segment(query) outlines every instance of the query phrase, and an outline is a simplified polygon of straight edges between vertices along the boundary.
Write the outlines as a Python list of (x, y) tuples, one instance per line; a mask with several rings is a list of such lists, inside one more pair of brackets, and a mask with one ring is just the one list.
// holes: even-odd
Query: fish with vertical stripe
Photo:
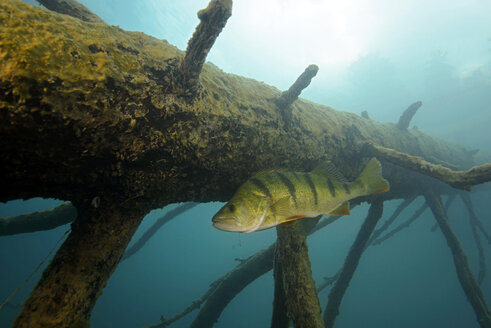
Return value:
[(313, 217), (321, 214), (344, 215), (349, 214), (349, 200), (361, 196), (385, 192), (389, 190), (389, 183), (382, 176), (381, 163), (373, 157), (367, 164), (358, 178), (352, 182), (348, 182), (339, 172), (329, 165), (322, 165), (310, 172), (271, 171), (258, 173), (242, 184), (229, 202), (219, 210), (212, 220), (214, 226), (218, 229), (228, 231), (248, 233), (273, 227), (282, 223), (307, 217)]

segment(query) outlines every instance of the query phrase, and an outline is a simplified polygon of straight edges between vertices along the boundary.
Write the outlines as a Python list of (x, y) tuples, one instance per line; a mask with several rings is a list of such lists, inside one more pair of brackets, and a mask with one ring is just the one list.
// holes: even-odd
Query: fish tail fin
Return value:
[(357, 181), (362, 183), (364, 185), (365, 189), (364, 195), (368, 195), (381, 193), (385, 192), (389, 190), (389, 184), (387, 180), (382, 177), (382, 169), (381, 164), (376, 158), (372, 158), (367, 164), (362, 172), (358, 178)]

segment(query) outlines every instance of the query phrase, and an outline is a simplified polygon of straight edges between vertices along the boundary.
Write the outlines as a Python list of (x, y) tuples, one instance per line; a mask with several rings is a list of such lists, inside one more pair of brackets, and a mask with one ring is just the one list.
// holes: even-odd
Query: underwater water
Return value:
[[(373, 120), (395, 123), (404, 109), (417, 100), (424, 102), (410, 125), (426, 133), (479, 151), (476, 156), (476, 165), (491, 160), (491, 3), (487, 1), (416, 1), (354, 0), (340, 3), (324, 0), (238, 0), (234, 2), (233, 14), (211, 51), (207, 59), (225, 71), (258, 79), (285, 91), (308, 64), (318, 64), (320, 71), (301, 97), (357, 114), (366, 109)], [(170, 317), (182, 311), (207, 291), (211, 283), (236, 267), (239, 259), (244, 259), (267, 247), (276, 240), (275, 228), (246, 235), (220, 231), (211, 226), (211, 218), (224, 203), (200, 204), (167, 223), (132, 257), (120, 263), (97, 302), (91, 317), (91, 327), (142, 327), (159, 322), (160, 316)], [(451, 253), (441, 232), (430, 230), (436, 221), (428, 208), (414, 223), (380, 245), (369, 247), (365, 252), (343, 299), (335, 327), (480, 327), (458, 280)], [(197, 23), (196, 11), (207, 6), (207, 0), (164, 1), (83, 0), (84, 4), (108, 23), (129, 30), (141, 31), (166, 40), (183, 50)], [(0, 313), (0, 327), (9, 327), (20, 310), (19, 306), (28, 296), (70, 226), (66, 225), (47, 231), (0, 237), (0, 302), (17, 288), (48, 255), (41, 267)], [(340, 269), (368, 210), (366, 203), (353, 209), (351, 216), (346, 216), (309, 237), (308, 242), (313, 274), (317, 284)], [(270, 327), (274, 283), (271, 271), (252, 283), (232, 300), (220, 317), (215, 327)], [(469, 215), (461, 199), (457, 197), (448, 211), (452, 226), (460, 240), (475, 274), (479, 271), (478, 254), (469, 223)], [(52, 208), (60, 204), (58, 200), (32, 199), (27, 201), (17, 200), (0, 204), (0, 218)], [(470, 193), (476, 212), (487, 231), (491, 232), (490, 183)], [(172, 204), (148, 214), (133, 238), (132, 244), (161, 216), (179, 204)], [(480, 286), (487, 300), (491, 302), (490, 262), (491, 246), (482, 236), (488, 274)], [(393, 227), (405, 222), (424, 202), (420, 196), (398, 218)], [(384, 214), (379, 226), (391, 215), (401, 200), (384, 203)], [(197, 314), (197, 309), (170, 327), (188, 327)], [(326, 306), (329, 287), (318, 294), (322, 309)]]

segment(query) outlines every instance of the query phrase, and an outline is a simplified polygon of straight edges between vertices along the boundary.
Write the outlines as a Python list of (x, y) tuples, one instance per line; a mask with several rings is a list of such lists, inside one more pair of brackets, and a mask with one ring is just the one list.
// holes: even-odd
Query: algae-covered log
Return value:
[[(463, 149), (417, 131), (402, 133), (392, 124), (383, 124), (300, 99), (291, 105), (294, 125), (287, 132), (283, 127), (280, 113), (274, 101), (281, 95), (277, 89), (256, 81), (223, 72), (208, 63), (204, 67), (199, 80), (204, 90), (191, 104), (178, 94), (170, 93), (172, 81), (176, 78), (183, 53), (166, 42), (135, 32), (126, 32), (116, 27), (88, 23), (63, 15), (59, 15), (12, 0), (0, 3), (0, 120), (0, 137), (2, 177), (9, 187), (0, 190), (0, 200), (37, 196), (92, 199), (102, 192), (111, 192), (122, 198), (140, 197), (151, 200), (154, 207), (160, 207), (168, 202), (226, 200), (240, 183), (252, 173), (264, 168), (281, 167), (305, 170), (328, 158), (343, 169), (345, 176), (352, 177), (359, 173), (360, 162), (358, 141), (367, 139), (388, 147), (423, 157), (433, 156), (465, 167), (469, 166)], [(394, 198), (415, 190), (418, 184), (399, 169), (383, 172), (392, 182)]]
[[(330, 159), (349, 178), (354, 178), (362, 168), (361, 141), (370, 140), (376, 144), (430, 160), (444, 161), (463, 168), (472, 166), (464, 149), (417, 131), (400, 131), (395, 124), (384, 124), (300, 99), (291, 104), (291, 122), (286, 126), (275, 102), (281, 94), (277, 89), (259, 82), (223, 72), (213, 65), (205, 64), (199, 74), (199, 93), (191, 98), (181, 89), (184, 53), (166, 42), (135, 32), (126, 32), (117, 27), (91, 23), (12, 0), (0, 1), (0, 178), (4, 187), (0, 189), (0, 201), (34, 197), (51, 197), (72, 201), (79, 213), (73, 232), (58, 253), (34, 291), (18, 321), (18, 326), (29, 325), (28, 312), (37, 309), (37, 315), (50, 317), (60, 302), (68, 306), (56, 314), (63, 327), (87, 320), (91, 308), (120, 257), (140, 218), (151, 209), (163, 207), (170, 202), (227, 200), (240, 183), (253, 173), (262, 169), (282, 167), (297, 170), (309, 170), (320, 162)], [(391, 182), (391, 192), (380, 196), (386, 198), (406, 198), (431, 187), (438, 192), (448, 190), (446, 185), (384, 162), (384, 176)], [(82, 281), (87, 294), (57, 292), (56, 280), (61, 287), (73, 281)], [(80, 242), (87, 236), (97, 244), (97, 255)], [(76, 253), (76, 264), (64, 259)], [(103, 271), (94, 269), (103, 262)], [(108, 217), (99, 221), (92, 218)], [(81, 269), (83, 263), (90, 269)]]

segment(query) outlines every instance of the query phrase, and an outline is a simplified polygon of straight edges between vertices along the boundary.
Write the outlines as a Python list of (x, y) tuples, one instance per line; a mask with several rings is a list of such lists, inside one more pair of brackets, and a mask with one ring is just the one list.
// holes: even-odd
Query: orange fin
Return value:
[(332, 215), (350, 215), (349, 205), (348, 201), (346, 201), (336, 208), (327, 214)]
[(295, 216), (285, 219), (282, 221), (281, 221), (282, 223), (289, 222), (299, 219), (305, 218), (307, 216), (302, 215), (298, 215), (296, 216)]

